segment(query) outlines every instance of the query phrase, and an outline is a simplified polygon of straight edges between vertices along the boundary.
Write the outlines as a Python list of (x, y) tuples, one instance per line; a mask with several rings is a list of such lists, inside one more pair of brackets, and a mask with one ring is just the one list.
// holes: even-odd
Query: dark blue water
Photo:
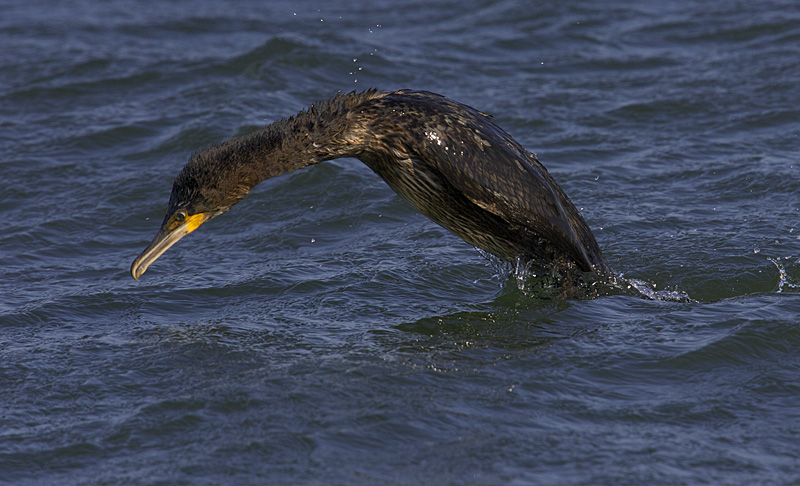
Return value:
[[(800, 4), (793, 1), (731, 2), (483, 2), (1, 2), (0, 32), (0, 484), (800, 484), (800, 62)], [(656, 288), (689, 293), (693, 302), (661, 302), (622, 296), (562, 302), (531, 295), (467, 245), (415, 212), (359, 161), (341, 159), (268, 181), (231, 211), (179, 242), (136, 283), (127, 272), (132, 260), (150, 241), (163, 217), (173, 178), (193, 151), (297, 112), (338, 92), (371, 88), (432, 90), (485, 111), (542, 160), (583, 213), (615, 270)]]

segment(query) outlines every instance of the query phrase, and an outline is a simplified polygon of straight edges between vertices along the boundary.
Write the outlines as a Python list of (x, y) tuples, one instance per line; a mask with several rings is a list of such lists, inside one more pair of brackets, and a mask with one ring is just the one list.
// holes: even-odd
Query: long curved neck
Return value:
[(290, 172), (327, 160), (343, 157), (356, 157), (361, 154), (363, 143), (359, 130), (353, 130), (351, 114), (354, 108), (372, 99), (385, 95), (373, 91), (338, 96), (313, 106), (292, 117), (277, 121), (253, 133), (225, 141), (195, 154), (178, 177), (176, 187), (204, 189), (205, 199), (223, 201), (222, 206), (230, 207), (249, 193), (251, 189), (264, 180)]
[(263, 180), (297, 170), (330, 159), (346, 156), (353, 151), (354, 146), (338, 141), (336, 135), (346, 129), (346, 121), (342, 114), (327, 112), (319, 113), (302, 112), (293, 117), (275, 122), (251, 134), (224, 143), (218, 148), (230, 150), (243, 159), (237, 163), (249, 166), (257, 177)]
[[(384, 95), (373, 91), (338, 96), (326, 101), (313, 105), (309, 109), (289, 118), (277, 121), (251, 134), (221, 144), (219, 148), (231, 149), (248, 160), (241, 162), (253, 165), (262, 176), (262, 180), (280, 175), (324, 161), (342, 157), (356, 156), (361, 152), (362, 141), (358, 135), (359, 130), (353, 130), (351, 124), (353, 117), (349, 116), (353, 108), (365, 102)], [(229, 143), (233, 147), (226, 147)]]

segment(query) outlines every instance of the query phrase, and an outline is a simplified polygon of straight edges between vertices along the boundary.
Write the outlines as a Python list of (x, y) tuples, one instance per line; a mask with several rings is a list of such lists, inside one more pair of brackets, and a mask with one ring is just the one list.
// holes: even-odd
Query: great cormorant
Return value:
[(175, 180), (163, 224), (152, 242), (132, 263), (131, 274), (137, 280), (162, 253), (206, 221), (230, 209), (263, 180), (328, 160), (344, 157), (358, 158), (380, 176), (397, 193), (421, 212), (465, 241), (508, 262), (517, 261), (551, 269), (563, 275), (578, 275), (586, 271), (606, 277), (613, 274), (581, 214), (539, 161), (481, 111), (430, 92), (405, 90), (386, 93), (371, 91), (336, 96), (287, 119), (277, 121), (249, 135), (233, 138), (194, 154)]

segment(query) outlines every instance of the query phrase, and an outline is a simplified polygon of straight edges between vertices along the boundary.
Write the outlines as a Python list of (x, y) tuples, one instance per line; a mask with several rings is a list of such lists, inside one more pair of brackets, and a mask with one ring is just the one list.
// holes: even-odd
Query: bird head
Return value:
[(154, 261), (181, 239), (195, 230), (204, 223), (227, 210), (247, 195), (254, 185), (249, 175), (238, 169), (242, 166), (231, 162), (228, 158), (216, 151), (208, 150), (194, 155), (176, 178), (173, 186), (167, 211), (160, 228), (150, 244), (132, 263), (131, 274), (136, 281)]

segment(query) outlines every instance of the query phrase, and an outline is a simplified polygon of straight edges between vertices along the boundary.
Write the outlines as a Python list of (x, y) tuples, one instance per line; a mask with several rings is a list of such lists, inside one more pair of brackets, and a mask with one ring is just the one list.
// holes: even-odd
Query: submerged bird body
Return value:
[(555, 265), (558, 272), (612, 273), (590, 230), (576, 208), (538, 160), (483, 113), (433, 93), (404, 90), (390, 93), (370, 91), (334, 97), (290, 118), (276, 122), (252, 134), (229, 140), (195, 154), (176, 178), (164, 222), (152, 243), (134, 262), (130, 271), (136, 279), (171, 245), (209, 219), (229, 209), (261, 181), (327, 160), (344, 157), (359, 158), (420, 212), (473, 245), (512, 263), (518, 259), (540, 266)]

